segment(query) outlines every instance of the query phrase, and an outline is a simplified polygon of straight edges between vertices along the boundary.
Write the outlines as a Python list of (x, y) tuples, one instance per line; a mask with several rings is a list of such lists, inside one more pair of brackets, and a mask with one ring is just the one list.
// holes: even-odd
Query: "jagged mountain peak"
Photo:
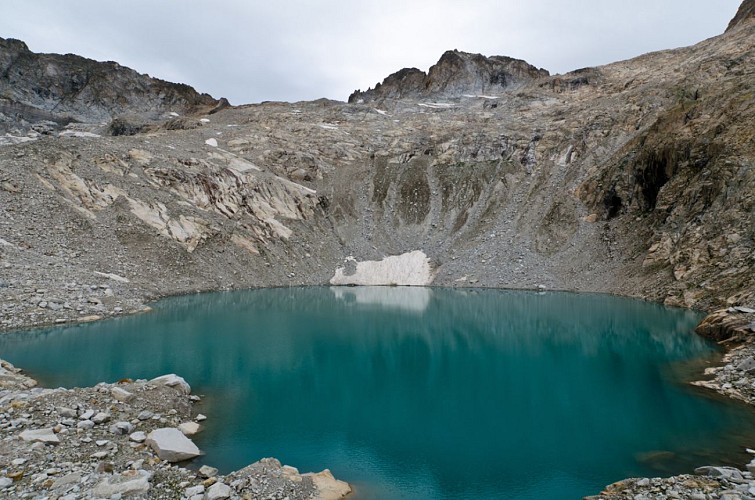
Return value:
[(169, 112), (183, 114), (202, 109), (211, 109), (222, 103), (207, 94), (201, 94), (189, 85), (172, 83), (143, 74), (114, 62), (101, 62), (71, 54), (44, 54), (32, 52), (22, 40), (0, 38), (0, 130), (23, 129), (30, 124), (43, 121), (64, 125), (71, 122), (96, 123), (106, 123), (121, 115), (128, 115), (131, 120), (142, 123), (157, 119)]
[(363, 92), (358, 90), (349, 97), (349, 102), (370, 101), (383, 99), (457, 97), (466, 94), (480, 94), (497, 93), (550, 74), (546, 70), (537, 68), (522, 60), (504, 56), (487, 56), (450, 49), (444, 53), (436, 64), (426, 73), (416, 68), (405, 68), (388, 76), (382, 83), (378, 83), (375, 88)]
[(740, 25), (755, 18), (755, 0), (744, 0), (740, 6), (734, 18), (730, 22), (727, 28), (727, 32)]

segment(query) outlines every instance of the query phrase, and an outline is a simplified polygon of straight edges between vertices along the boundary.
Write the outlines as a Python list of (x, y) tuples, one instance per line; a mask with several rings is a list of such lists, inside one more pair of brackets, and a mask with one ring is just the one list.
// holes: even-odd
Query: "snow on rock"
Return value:
[(205, 144), (210, 146), (213, 147), (218, 147), (218, 143), (216, 139), (215, 138), (211, 138), (206, 140), (205, 139)]
[(345, 266), (336, 269), (335, 274), (329, 282), (334, 285), (398, 285), (423, 286), (431, 284), (434, 276), (428, 258), (424, 252), (418, 250), (400, 255), (387, 257), (379, 261), (367, 261), (359, 262), (353, 257), (345, 258)]

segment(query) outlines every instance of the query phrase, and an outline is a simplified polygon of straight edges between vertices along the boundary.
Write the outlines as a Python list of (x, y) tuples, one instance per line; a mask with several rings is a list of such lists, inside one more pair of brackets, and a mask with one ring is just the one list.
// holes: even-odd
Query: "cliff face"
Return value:
[(74, 122), (92, 123), (107, 122), (122, 114), (141, 122), (154, 120), (171, 111), (182, 114), (215, 107), (219, 102), (206, 94), (198, 94), (191, 86), (167, 82), (137, 73), (114, 62), (99, 62), (73, 55), (37, 54), (30, 51), (25, 43), (17, 40), (0, 38), (0, 111), (5, 117), (0, 126), (4, 123), (6, 129), (46, 120), (63, 124)]
[[(381, 282), (380, 269), (386, 284), (408, 282), (420, 265), (421, 282), (439, 285), (563, 289), (614, 293), (652, 299), (672, 305), (710, 309), (729, 304), (755, 306), (755, 141), (752, 69), (755, 65), (755, 24), (745, 19), (725, 34), (686, 48), (654, 53), (609, 65), (552, 77), (520, 61), (449, 52), (427, 73), (411, 69), (392, 74), (381, 88), (352, 96), (352, 102), (269, 103), (225, 109), (214, 114), (188, 116), (138, 135), (115, 137), (28, 136), (19, 144), (0, 147), (0, 328), (137, 310), (146, 298), (171, 293), (250, 286), (325, 284), (329, 282)], [(105, 283), (112, 294), (97, 296)]]
[(482, 95), (499, 93), (507, 89), (516, 88), (535, 79), (550, 75), (545, 69), (538, 69), (522, 60), (499, 56), (486, 57), (479, 54), (472, 54), (455, 50), (445, 52), (437, 63), (425, 73), (415, 68), (406, 68), (387, 77), (382, 83), (377, 84), (375, 88), (364, 92), (356, 91), (349, 98), (349, 103), (364, 102), (383, 99), (410, 98), (438, 98), (459, 97), (465, 94)]

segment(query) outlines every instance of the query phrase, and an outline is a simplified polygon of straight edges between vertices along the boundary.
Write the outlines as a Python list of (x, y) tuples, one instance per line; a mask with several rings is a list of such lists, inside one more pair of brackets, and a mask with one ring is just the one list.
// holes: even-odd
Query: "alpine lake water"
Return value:
[(152, 313), (87, 324), (0, 335), (0, 356), (21, 367), (46, 386), (84, 386), (126, 378), (149, 378), (170, 372), (182, 375), (203, 398), (197, 409), (210, 417), (194, 440), (206, 454), (189, 466), (207, 463), (228, 472), (270, 455), (305, 472), (330, 468), (336, 477), (352, 483), (355, 499), (577, 498), (599, 492), (605, 485), (626, 477), (672, 475), (706, 464), (743, 464), (748, 460), (742, 447), (755, 437), (755, 418), (750, 408), (686, 384), (721, 356), (713, 345), (692, 333), (701, 313), (605, 295), (488, 290), (387, 287), (318, 287), (269, 289), (185, 296), (157, 302)]

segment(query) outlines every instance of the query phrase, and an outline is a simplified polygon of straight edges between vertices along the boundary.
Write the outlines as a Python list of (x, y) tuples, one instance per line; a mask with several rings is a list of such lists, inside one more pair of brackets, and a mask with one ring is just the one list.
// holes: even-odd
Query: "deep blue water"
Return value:
[(692, 333), (701, 314), (612, 296), (482, 290), (328, 287), (260, 290), (179, 297), (158, 302), (152, 313), (96, 323), (0, 336), (0, 356), (23, 368), (49, 386), (80, 386), (126, 378), (149, 378), (172, 371), (183, 376), (204, 399), (198, 409), (210, 417), (195, 441), (206, 454), (201, 460), (226, 472), (271, 455), (303, 471), (327, 469), (356, 486), (357, 498), (575, 498), (599, 492), (604, 485), (626, 477), (680, 473), (702, 464), (747, 461), (739, 452), (755, 433), (755, 419), (749, 409), (690, 387), (684, 382), (718, 356), (713, 346)]

